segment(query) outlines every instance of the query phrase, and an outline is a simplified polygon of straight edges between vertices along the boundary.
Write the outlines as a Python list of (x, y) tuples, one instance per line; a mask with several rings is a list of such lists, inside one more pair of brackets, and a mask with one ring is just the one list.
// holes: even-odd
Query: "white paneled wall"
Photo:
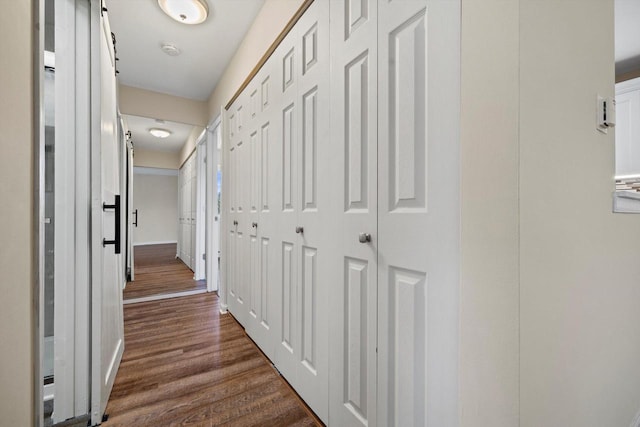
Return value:
[(229, 310), (301, 396), (324, 422), (338, 426), (450, 426), (457, 421), (457, 296), (459, 265), (459, 161), (458, 157), (459, 68), (459, 5), (458, 1), (396, 0), (315, 1), (225, 113), (223, 237), (223, 270)]
[(195, 234), (196, 226), (196, 213), (197, 205), (196, 190), (197, 186), (196, 175), (196, 156), (192, 155), (183, 165), (180, 169), (179, 176), (179, 216), (177, 256), (190, 268), (194, 271), (195, 265), (195, 252), (196, 238)]

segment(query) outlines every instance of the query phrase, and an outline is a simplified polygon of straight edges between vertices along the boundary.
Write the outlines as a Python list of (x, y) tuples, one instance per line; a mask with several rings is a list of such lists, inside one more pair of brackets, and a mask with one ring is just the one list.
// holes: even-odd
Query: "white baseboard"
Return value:
[(177, 241), (175, 240), (171, 241), (160, 241), (144, 242), (134, 243), (133, 246), (142, 246), (151, 245), (170, 244), (177, 244)]
[(188, 296), (205, 293), (207, 292), (206, 289), (199, 289), (199, 290), (179, 292), (175, 293), (156, 295), (145, 297), (133, 299), (125, 300), (123, 301), (123, 305), (161, 300), (166, 299), (180, 297)]

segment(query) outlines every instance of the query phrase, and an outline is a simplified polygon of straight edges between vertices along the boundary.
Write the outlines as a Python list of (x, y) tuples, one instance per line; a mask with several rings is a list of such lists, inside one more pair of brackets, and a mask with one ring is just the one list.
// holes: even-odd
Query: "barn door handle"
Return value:
[(138, 225), (138, 209), (136, 209), (133, 213), (134, 216), (135, 214), (135, 219), (133, 223), (133, 224), (137, 229)]
[(103, 202), (103, 211), (110, 209), (114, 209), (115, 217), (115, 240), (108, 240), (103, 237), (103, 247), (106, 247), (106, 245), (114, 245), (115, 249), (115, 254), (121, 254), (121, 222), (120, 195), (115, 195), (115, 203), (111, 205), (107, 204)]
[(299, 234), (303, 234), (304, 230), (304, 228), (300, 226), (297, 226), (295, 230), (296, 233)]

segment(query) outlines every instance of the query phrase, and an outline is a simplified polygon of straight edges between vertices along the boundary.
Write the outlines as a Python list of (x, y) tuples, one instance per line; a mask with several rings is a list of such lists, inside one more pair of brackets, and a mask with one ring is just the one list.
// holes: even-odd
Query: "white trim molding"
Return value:
[(123, 305), (155, 301), (160, 300), (180, 297), (189, 296), (200, 294), (207, 293), (207, 289), (198, 289), (198, 290), (179, 292), (176, 293), (162, 294), (139, 298), (124, 300)]
[(133, 246), (145, 246), (152, 245), (171, 244), (177, 244), (177, 242), (176, 240), (172, 240), (170, 241), (156, 241), (144, 242), (134, 243)]
[(133, 174), (138, 175), (148, 175), (171, 176), (178, 176), (180, 172), (176, 169), (169, 169), (161, 168), (149, 167), (133, 166)]

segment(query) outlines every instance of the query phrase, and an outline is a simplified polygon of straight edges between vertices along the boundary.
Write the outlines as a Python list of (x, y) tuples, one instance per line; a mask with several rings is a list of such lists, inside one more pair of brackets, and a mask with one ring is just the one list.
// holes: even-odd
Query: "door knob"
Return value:
[(238, 225), (238, 221), (236, 220), (235, 220), (232, 222), (234, 223), (232, 224), (237, 226)]
[(303, 234), (304, 230), (304, 228), (300, 226), (297, 226), (295, 230), (297, 234)]
[(359, 233), (359, 241), (360, 243), (364, 243), (371, 242), (371, 234), (367, 233)]
[(252, 222), (252, 228), (256, 228), (258, 227), (258, 223), (256, 222)]

